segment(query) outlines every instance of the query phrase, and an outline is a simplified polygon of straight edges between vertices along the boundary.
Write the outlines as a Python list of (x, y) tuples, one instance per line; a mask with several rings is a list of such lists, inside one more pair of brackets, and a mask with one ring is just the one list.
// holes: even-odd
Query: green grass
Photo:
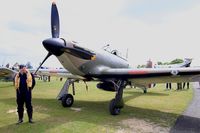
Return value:
[(35, 132), (45, 132), (50, 133), (61, 132), (72, 132), (74, 133), (79, 132), (83, 133), (86, 132), (93, 133), (100, 132), (98, 133), (107, 132), (115, 132), (119, 129), (125, 128), (124, 129), (128, 128), (128, 127), (119, 123), (124, 120), (137, 118), (150, 122), (163, 127), (171, 127), (174, 123), (176, 119), (184, 110), (187, 106), (191, 99), (193, 94), (192, 89), (182, 91), (178, 91), (172, 90), (167, 92), (164, 85), (158, 85), (154, 88), (150, 89), (147, 94), (143, 94), (141, 89), (137, 89), (127, 88), (124, 93), (124, 97), (125, 107), (121, 110), (121, 114), (117, 116), (111, 116), (108, 111), (108, 107), (110, 100), (115, 97), (115, 93), (103, 91), (96, 88), (96, 83), (88, 83), (89, 88), (87, 92), (84, 84), (80, 82), (75, 84), (76, 90), (75, 101), (73, 107), (76, 108), (81, 108), (81, 111), (75, 111), (71, 109), (62, 107), (59, 101), (56, 100), (56, 97), (64, 83), (64, 82), (53, 80), (50, 83), (46, 82), (38, 81), (36, 86), (33, 91), (33, 100), (34, 114), (33, 118), (36, 123), (32, 124), (27, 123), (27, 114), (25, 114), (24, 123), (20, 125), (14, 125), (18, 119), (16, 113), (8, 113), (8, 111), (16, 109), (16, 104), (15, 91), (13, 86), (11, 82), (0, 82), (0, 132)]

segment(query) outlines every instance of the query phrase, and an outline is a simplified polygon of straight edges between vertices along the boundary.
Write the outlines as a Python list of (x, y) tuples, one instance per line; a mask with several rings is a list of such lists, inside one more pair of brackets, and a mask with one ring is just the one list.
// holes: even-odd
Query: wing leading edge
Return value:
[(130, 81), (135, 84), (142, 85), (147, 85), (150, 83), (165, 83), (170, 82), (174, 83), (179, 82), (191, 82), (200, 81), (200, 68), (193, 68), (189, 67), (191, 68), (154, 68), (136, 69), (108, 69), (103, 71), (99, 74), (93, 75), (95, 78), (104, 79), (121, 79)]

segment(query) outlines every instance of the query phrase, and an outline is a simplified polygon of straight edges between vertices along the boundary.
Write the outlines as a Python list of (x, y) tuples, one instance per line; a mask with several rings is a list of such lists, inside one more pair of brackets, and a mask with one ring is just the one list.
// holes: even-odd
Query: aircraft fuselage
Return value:
[(89, 75), (100, 74), (102, 71), (103, 70), (110, 68), (128, 68), (129, 66), (128, 62), (124, 59), (107, 51), (103, 50), (99, 50), (98, 52), (95, 52), (95, 59), (91, 60), (87, 60), (79, 58), (70, 54), (65, 52), (59, 56), (56, 56), (62, 65), (69, 71), (73, 74), (82, 76)]

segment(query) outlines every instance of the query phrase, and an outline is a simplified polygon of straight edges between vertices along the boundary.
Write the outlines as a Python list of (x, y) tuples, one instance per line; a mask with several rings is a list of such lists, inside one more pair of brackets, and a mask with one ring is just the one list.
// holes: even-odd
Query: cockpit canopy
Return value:
[(109, 44), (105, 46), (104, 45), (103, 49), (108, 52), (122, 58), (125, 59), (122, 54), (122, 53), (115, 49), (112, 49)]

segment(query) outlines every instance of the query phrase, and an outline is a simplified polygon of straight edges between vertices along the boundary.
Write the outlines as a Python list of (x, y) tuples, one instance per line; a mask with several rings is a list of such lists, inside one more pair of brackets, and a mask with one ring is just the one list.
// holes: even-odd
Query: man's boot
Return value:
[(27, 112), (29, 120), (29, 123), (32, 123), (30, 124), (34, 123), (32, 119), (32, 112)]
[(18, 112), (18, 115), (19, 119), (17, 123), (16, 122), (17, 125), (23, 123), (23, 112)]

